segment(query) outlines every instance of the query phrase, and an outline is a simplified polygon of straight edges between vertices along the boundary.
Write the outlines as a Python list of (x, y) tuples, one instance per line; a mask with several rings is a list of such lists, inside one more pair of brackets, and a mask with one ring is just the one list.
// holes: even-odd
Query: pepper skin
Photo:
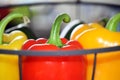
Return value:
[[(32, 16), (31, 11), (30, 11), (28, 6), (18, 6), (20, 7), (15, 7), (9, 8), (11, 7), (7, 8), (0, 8), (0, 20), (1, 20), (6, 16), (11, 13), (18, 13), (23, 14), (23, 15), (28, 17), (29, 18), (33, 17)], [(12, 27), (17, 25), (18, 24), (23, 22), (24, 21), (19, 18), (17, 18), (11, 21), (10, 22), (7, 26), (6, 29), (8, 29)]]
[(9, 28), (5, 30), (5, 33), (9, 33), (15, 30), (18, 30), (24, 32), (28, 38), (29, 39), (37, 39), (36, 35), (34, 33), (28, 26), (28, 25), (21, 23), (23, 24), (20, 24), (16, 26)]
[[(118, 15), (113, 16), (108, 22), (106, 26), (106, 28), (105, 28), (102, 26), (96, 23), (87, 24), (83, 24), (76, 27), (76, 29), (74, 29), (71, 36), (71, 40), (76, 40), (80, 42), (83, 46), (84, 49), (102, 48), (108, 47), (119, 46), (120, 44), (120, 36), (119, 38), (120, 32), (115, 32), (120, 19), (120, 14), (116, 14)], [(97, 59), (95, 75), (94, 80), (119, 80), (120, 78), (119, 74), (120, 72), (120, 52), (118, 51), (114, 52), (110, 52), (99, 54), (97, 54)], [(89, 54), (91, 55), (87, 55), (87, 60), (88, 64), (87, 69), (87, 80), (91, 80), (92, 76), (92, 74), (94, 54)]]
[[(67, 55), (69, 56), (43, 56), (45, 57), (37, 56), (28, 56), (24, 57), (22, 65), (22, 80), (86, 80), (86, 60), (85, 55), (71, 56)], [(42, 51), (51, 51), (68, 50), (75, 50), (82, 49), (82, 47), (79, 43), (78, 41), (72, 41), (74, 40), (68, 41), (68, 40), (64, 38), (60, 39), (59, 34), (60, 25), (63, 19), (64, 22), (68, 22), (70, 21), (70, 17), (66, 14), (62, 14), (57, 17), (52, 27), (51, 34), (50, 33), (50, 38), (48, 40), (43, 38), (40, 38), (36, 40), (31, 39), (26, 41), (23, 45), (23, 50), (27, 50)]]
[[(24, 16), (20, 14), (11, 14), (7, 15), (5, 18), (4, 17), (0, 23), (0, 49), (15, 50), (21, 50), (21, 47), (25, 40), (26, 41), (27, 39), (27, 37), (23, 32), (19, 31), (14, 31), (9, 34), (4, 34), (4, 30), (6, 26), (9, 22), (15, 18), (20, 18)], [(19, 80), (19, 72), (18, 61), (18, 57), (17, 55), (1, 54), (0, 55), (0, 80)]]

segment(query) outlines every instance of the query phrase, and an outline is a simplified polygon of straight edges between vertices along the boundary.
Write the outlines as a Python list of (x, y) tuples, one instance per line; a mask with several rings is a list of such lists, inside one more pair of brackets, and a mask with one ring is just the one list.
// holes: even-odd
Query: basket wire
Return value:
[[(29, 51), (21, 50), (17, 51), (13, 50), (6, 50), (0, 49), (0, 54), (3, 54), (4, 52), (4, 54), (17, 55), (19, 56), (19, 68), (20, 80), (22, 80), (22, 61), (21, 56), (66, 56), (79, 55), (86, 54), (84, 55), (90, 54), (94, 54), (94, 62), (93, 66), (92, 79), (90, 80), (94, 80), (96, 65), (96, 61), (97, 57), (96, 59), (97, 54), (106, 52), (116, 51), (120, 51), (120, 46), (116, 46), (114, 47), (101, 48), (93, 49), (79, 50), (75, 50), (61, 51)], [(105, 53), (107, 54), (109, 53)]]

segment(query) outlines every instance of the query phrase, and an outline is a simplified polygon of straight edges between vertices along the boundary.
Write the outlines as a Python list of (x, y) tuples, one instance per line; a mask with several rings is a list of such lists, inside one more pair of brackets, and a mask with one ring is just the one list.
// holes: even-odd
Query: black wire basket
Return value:
[(97, 62), (96, 64), (97, 57), (96, 59), (97, 54), (101, 53), (105, 53), (105, 51), (107, 55), (107, 52), (120, 51), (120, 46), (116, 46), (114, 47), (103, 48), (91, 49), (81, 50), (77, 50), (63, 51), (24, 51), (20, 50), (22, 51), (9, 50), (5, 50), (1, 49), (0, 52), (2, 54), (3, 54), (18, 55), (19, 57), (19, 66), (20, 76), (20, 80), (22, 80), (22, 63), (21, 56), (72, 56), (81, 55), (86, 54), (84, 55), (90, 54), (94, 54), (94, 58), (93, 71), (91, 77), (92, 75), (92, 79), (90, 80), (94, 80), (95, 73), (96, 67)]

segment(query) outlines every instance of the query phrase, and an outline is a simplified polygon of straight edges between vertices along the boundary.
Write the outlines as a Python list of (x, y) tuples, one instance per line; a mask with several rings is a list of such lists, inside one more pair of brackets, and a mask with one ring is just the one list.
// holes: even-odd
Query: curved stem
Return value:
[(15, 18), (23, 17), (23, 15), (18, 13), (13, 13), (11, 14), (10, 14), (1, 20), (0, 25), (0, 44), (2, 44), (2, 41), (5, 28), (9, 22)]
[(63, 20), (65, 23), (71, 22), (70, 21), (70, 16), (67, 14), (61, 14), (63, 15), (59, 15), (56, 19), (53, 25), (52, 24), (52, 29), (50, 34), (50, 38), (49, 38), (47, 43), (57, 45), (55, 46), (62, 47), (63, 46), (62, 41), (61, 43), (59, 32), (60, 34), (60, 26)]
[(120, 13), (115, 15), (108, 21), (108, 22), (106, 26), (106, 30), (107, 28), (108, 30), (116, 32), (117, 30), (118, 25), (120, 21)]

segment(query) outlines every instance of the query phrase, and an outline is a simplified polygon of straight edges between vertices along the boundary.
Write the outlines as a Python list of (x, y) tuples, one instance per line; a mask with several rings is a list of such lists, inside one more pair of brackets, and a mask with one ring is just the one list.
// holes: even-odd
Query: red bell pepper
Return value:
[[(45, 57), (37, 56), (27, 56), (23, 59), (22, 64), (22, 80), (86, 80), (86, 60), (85, 55), (79, 55), (77, 56), (43, 56)], [(44, 38), (40, 38), (36, 40), (32, 39), (27, 40), (24, 44), (22, 48), (24, 50), (25, 50), (44, 51), (49, 51), (54, 50), (52, 51), (59, 50), (74, 50), (83, 49), (81, 45), (76, 41), (68, 41), (67, 39), (63, 38), (60, 39), (59, 33), (60, 29), (60, 25), (63, 19), (64, 22), (68, 22), (70, 21), (70, 17), (66, 14), (62, 14), (57, 17), (52, 27), (51, 34), (50, 33), (50, 38), (48, 40)]]

